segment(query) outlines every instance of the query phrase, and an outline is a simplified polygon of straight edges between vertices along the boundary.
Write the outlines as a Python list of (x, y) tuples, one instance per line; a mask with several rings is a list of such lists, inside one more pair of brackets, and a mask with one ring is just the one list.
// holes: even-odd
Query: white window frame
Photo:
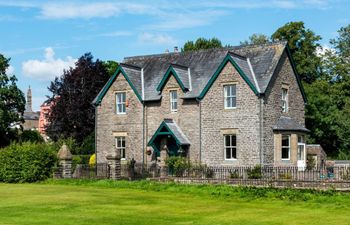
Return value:
[[(116, 114), (126, 114), (126, 92), (117, 92), (115, 96), (116, 96)], [(125, 99), (123, 99), (123, 95), (125, 95)], [(120, 112), (120, 108), (117, 106), (121, 106), (121, 110)], [(121, 97), (121, 99), (119, 99), (119, 94)]]
[[(114, 138), (116, 139), (115, 140), (116, 144), (115, 142), (116, 150), (119, 151), (120, 151), (120, 155), (122, 160), (125, 160), (126, 158), (126, 147), (125, 136), (118, 136)], [(123, 143), (124, 141), (124, 145), (123, 147)]]
[[(235, 109), (237, 106), (237, 85), (235, 84), (227, 84), (229, 85), (224, 85), (224, 108), (227, 109)], [(232, 106), (229, 106), (228, 103), (228, 99), (231, 99), (230, 103), (232, 103)], [(227, 89), (229, 88), (231, 89), (229, 95), (227, 93)], [(233, 88), (235, 89), (235, 93), (233, 95)]]
[[(177, 90), (170, 90), (169, 94), (170, 96), (170, 108), (171, 112), (177, 112), (178, 110), (178, 95)], [(175, 93), (176, 94), (176, 98), (174, 98), (173, 94)]]
[(289, 90), (286, 88), (282, 88), (282, 94), (281, 98), (282, 102), (282, 112), (288, 112), (289, 108), (288, 97), (289, 99), (289, 92), (288, 94)]
[[(289, 135), (282, 135), (281, 144), (281, 160), (290, 160), (291, 146), (291, 136)], [(283, 158), (283, 150), (284, 148), (288, 148), (288, 158)], [(283, 146), (283, 141), (284, 137), (288, 137), (288, 146)]]
[[(224, 159), (230, 161), (238, 160), (237, 159), (237, 135), (235, 134), (226, 134), (228, 135), (224, 135)], [(235, 136), (236, 140), (236, 146), (232, 145), (232, 137)], [(226, 152), (228, 148), (230, 149), (231, 157), (232, 158), (227, 158), (227, 152)], [(228, 146), (226, 144), (226, 138), (229, 137), (230, 139), (229, 143), (230, 142)], [(232, 150), (235, 149), (235, 153), (236, 157), (233, 157)]]
[[(306, 154), (305, 150), (306, 152), (305, 137), (302, 135), (298, 135), (298, 151), (297, 160), (306, 160), (306, 156), (305, 152)], [(300, 158), (299, 155), (300, 157), (299, 147), (302, 146), (304, 147), (303, 159), (298, 159)]]

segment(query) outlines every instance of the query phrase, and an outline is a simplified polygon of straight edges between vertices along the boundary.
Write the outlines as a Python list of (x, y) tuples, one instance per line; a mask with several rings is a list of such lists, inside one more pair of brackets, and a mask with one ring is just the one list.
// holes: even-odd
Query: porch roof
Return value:
[(273, 126), (273, 130), (276, 131), (293, 131), (306, 132), (310, 132), (309, 130), (302, 125), (298, 123), (298, 122), (293, 119), (289, 117), (281, 116), (278, 120), (276, 124)]
[(157, 136), (165, 134), (164, 133), (163, 128), (165, 128), (169, 134), (173, 136), (176, 141), (177, 144), (180, 145), (190, 145), (190, 142), (186, 136), (182, 131), (178, 125), (171, 119), (165, 119), (161, 124), (148, 143), (148, 145), (152, 145), (154, 142)]

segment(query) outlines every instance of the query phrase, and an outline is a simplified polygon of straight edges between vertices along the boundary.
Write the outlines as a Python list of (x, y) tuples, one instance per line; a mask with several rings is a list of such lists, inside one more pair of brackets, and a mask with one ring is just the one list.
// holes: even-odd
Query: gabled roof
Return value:
[(160, 82), (157, 88), (157, 91), (162, 91), (162, 90), (170, 76), (173, 75), (178, 83), (181, 89), (185, 92), (189, 90), (190, 88), (189, 72), (189, 68), (184, 66), (173, 64), (171, 64)]
[[(190, 141), (188, 139), (174, 121), (170, 119), (165, 119), (161, 124), (148, 143), (149, 147), (150, 146), (154, 145), (154, 142), (156, 138), (160, 135), (171, 135), (175, 140), (178, 146), (179, 145), (190, 145)], [(162, 131), (164, 130), (165, 127), (166, 132)]]
[(306, 132), (310, 132), (310, 131), (293, 119), (289, 117), (281, 116), (278, 120), (276, 124), (273, 126), (273, 130), (276, 131), (295, 131)]
[[(168, 79), (170, 75), (174, 76), (182, 89), (185, 93), (183, 98), (193, 98), (202, 99), (210, 88), (226, 64), (231, 63), (256, 95), (264, 94), (268, 86), (283, 53), (286, 52), (290, 60), (305, 102), (306, 98), (301, 82), (297, 74), (286, 42), (277, 42), (263, 45), (252, 45), (223, 48), (219, 48), (187, 52), (166, 53), (154, 55), (129, 57), (125, 58), (123, 63), (101, 92), (94, 103), (99, 104), (105, 93), (114, 81), (115, 77), (120, 71), (126, 77), (130, 85), (138, 96), (141, 101), (151, 101), (160, 100), (161, 96), (161, 91)], [(143, 74), (140, 73), (142, 68)], [(142, 81), (141, 76), (143, 79), (143, 86)]]

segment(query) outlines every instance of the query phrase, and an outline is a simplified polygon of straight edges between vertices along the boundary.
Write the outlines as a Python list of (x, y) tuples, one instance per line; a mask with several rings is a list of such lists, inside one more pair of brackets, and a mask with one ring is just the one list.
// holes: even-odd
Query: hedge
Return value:
[(33, 143), (28, 142), (20, 144), (14, 143), (7, 147), (0, 150), (0, 182), (7, 182), (11, 183), (22, 182), (34, 182), (44, 180), (51, 177), (53, 168), (57, 162), (56, 153), (53, 149), (53, 147), (44, 143)]

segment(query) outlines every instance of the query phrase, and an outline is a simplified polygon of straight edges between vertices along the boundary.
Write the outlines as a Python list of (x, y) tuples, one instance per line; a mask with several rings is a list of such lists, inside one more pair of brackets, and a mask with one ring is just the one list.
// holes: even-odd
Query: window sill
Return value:
[(237, 161), (237, 158), (233, 159), (224, 159), (224, 160), (229, 162), (233, 161)]
[(228, 108), (226, 107), (223, 109), (228, 110), (233, 110), (238, 108), (236, 107), (232, 107)]

